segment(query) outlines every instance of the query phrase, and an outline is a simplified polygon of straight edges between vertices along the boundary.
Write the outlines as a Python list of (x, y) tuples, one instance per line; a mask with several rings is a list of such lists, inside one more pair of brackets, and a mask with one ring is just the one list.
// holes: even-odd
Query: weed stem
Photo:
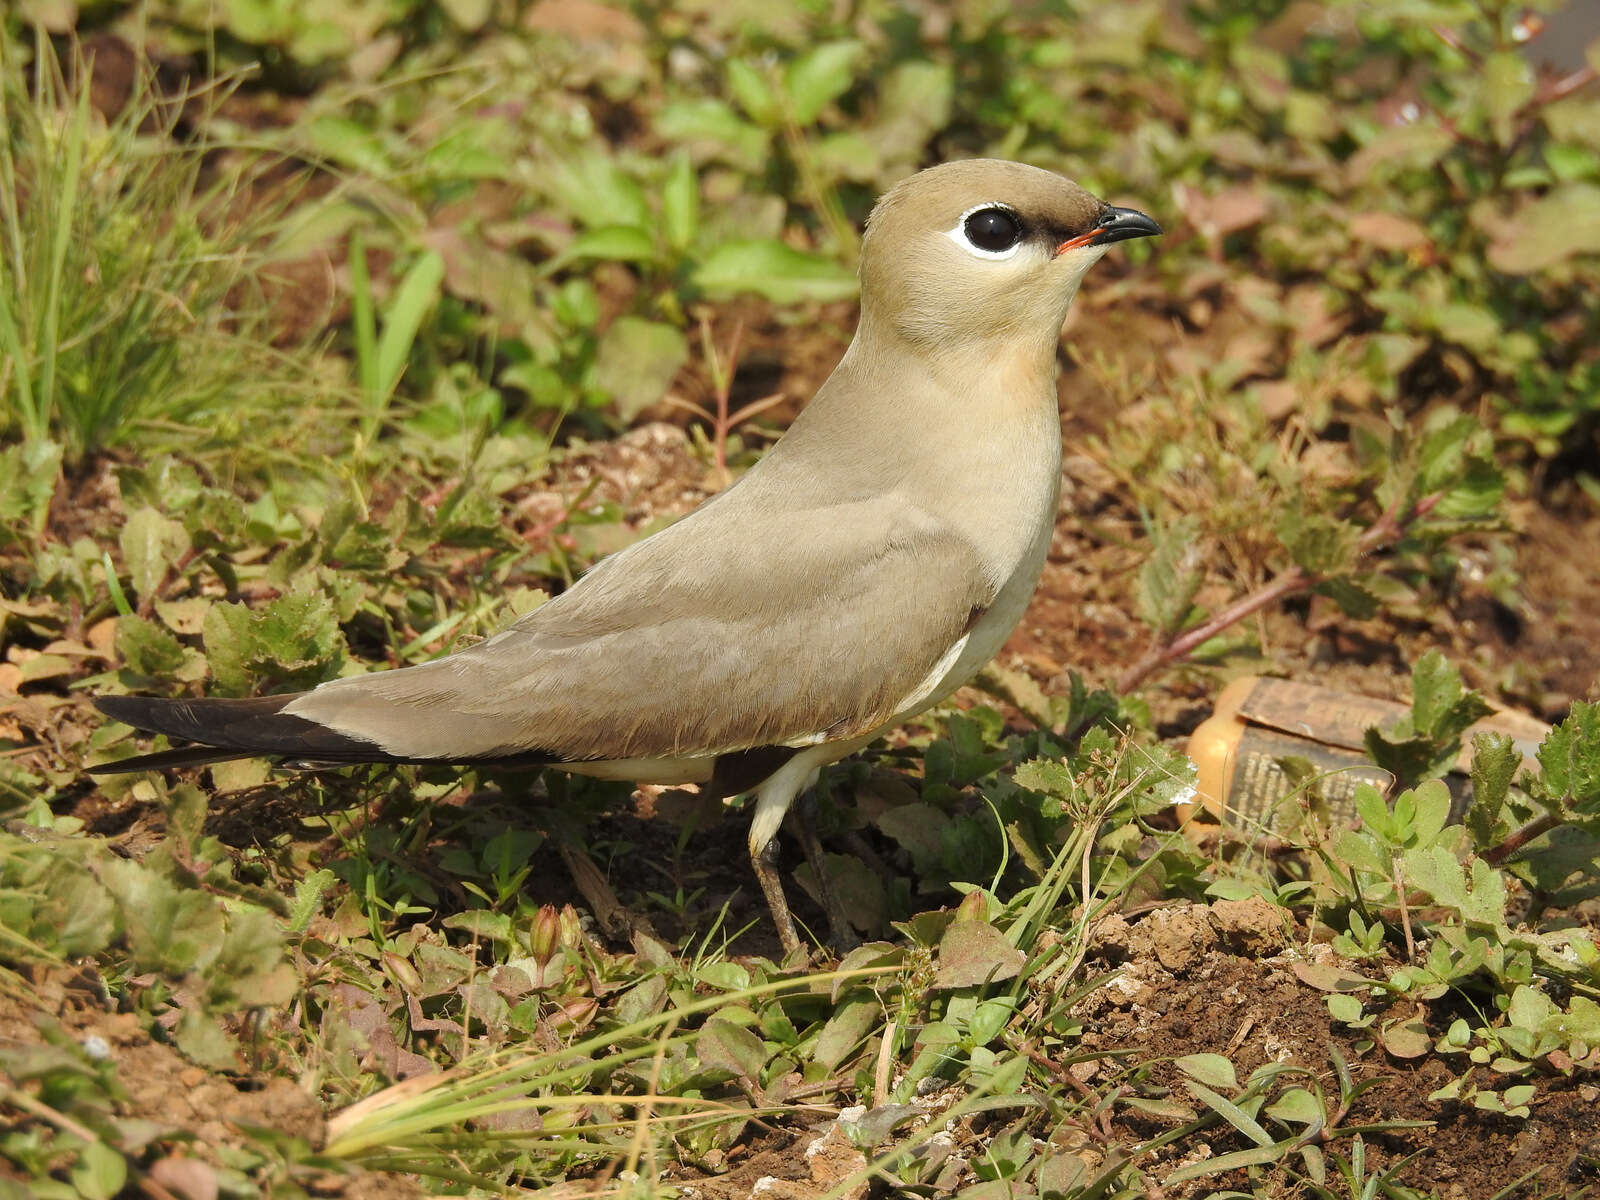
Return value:
[[(1199, 647), (1236, 623), (1287, 597), (1311, 590), (1329, 578), (1296, 565), (1287, 569), (1263, 586), (1223, 609), (1206, 621), (1155, 646), (1120, 676), (1116, 684), (1119, 695), (1131, 692), (1158, 670), (1184, 660)], [(1356, 545), (1355, 557), (1357, 561), (1396, 540), (1416, 521), (1429, 513), (1442, 499), (1442, 494), (1433, 494), (1419, 500), (1407, 510), (1398, 501), (1381, 515), (1377, 521), (1362, 534)]]

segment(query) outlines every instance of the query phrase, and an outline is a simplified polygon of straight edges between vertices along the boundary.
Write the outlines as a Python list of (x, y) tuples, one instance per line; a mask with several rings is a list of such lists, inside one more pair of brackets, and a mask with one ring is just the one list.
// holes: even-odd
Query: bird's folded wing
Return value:
[(406, 758), (464, 759), (532, 754), (570, 761), (683, 756), (851, 737), (873, 730), (900, 712), (995, 596), (974, 546), (920, 512), (878, 500), (810, 510), (801, 516), (740, 508), (737, 521), (691, 518), (607, 560), (575, 587), (482, 644), (423, 666), (336, 681), (296, 699), (284, 710)]

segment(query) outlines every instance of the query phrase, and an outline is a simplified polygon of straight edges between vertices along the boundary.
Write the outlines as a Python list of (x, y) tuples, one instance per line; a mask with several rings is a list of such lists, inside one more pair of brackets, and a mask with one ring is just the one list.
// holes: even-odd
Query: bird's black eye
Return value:
[(1022, 237), (1022, 226), (1015, 214), (1005, 208), (989, 207), (972, 212), (965, 220), (963, 227), (967, 239), (975, 248), (992, 253), (1002, 253), (1015, 247)]

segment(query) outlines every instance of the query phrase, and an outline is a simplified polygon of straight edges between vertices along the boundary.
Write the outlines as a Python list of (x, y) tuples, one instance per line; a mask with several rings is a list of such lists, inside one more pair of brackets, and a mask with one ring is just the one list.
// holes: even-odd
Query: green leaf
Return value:
[(96, 1141), (84, 1146), (69, 1173), (71, 1182), (85, 1200), (107, 1200), (119, 1194), (127, 1183), (127, 1161), (121, 1153), (102, 1142)]
[(1546, 996), (1533, 987), (1525, 984), (1519, 984), (1513, 992), (1505, 1014), (1509, 1024), (1533, 1033), (1541, 1033), (1547, 1024), (1559, 1018), (1559, 1011), (1554, 1003)]
[(223, 1029), (216, 1018), (202, 1009), (190, 1007), (183, 1009), (173, 1033), (174, 1041), (183, 1054), (198, 1064), (220, 1071), (237, 1071), (240, 1065), (238, 1047)]
[(355, 169), (362, 175), (377, 179), (388, 179), (394, 174), (383, 139), (366, 124), (349, 117), (326, 115), (314, 118), (300, 127), (301, 135), (314, 153)]
[(725, 242), (714, 248), (689, 276), (693, 286), (711, 298), (726, 298), (742, 292), (756, 293), (778, 304), (794, 304), (809, 301), (823, 302), (848, 298), (856, 294), (859, 285), (855, 276), (831, 260), (797, 250), (776, 238)]
[(1236, 1071), (1231, 1061), (1223, 1056), (1209, 1053), (1201, 1053), (1181, 1057), (1175, 1060), (1175, 1065), (1187, 1075), (1213, 1088), (1231, 1092), (1239, 1090)]
[(1524, 56), (1514, 50), (1503, 50), (1486, 55), (1478, 74), (1480, 100), (1498, 141), (1503, 145), (1510, 142), (1514, 133), (1513, 118), (1519, 110), (1534, 94), (1534, 81), (1532, 68)]
[[(1231, 1171), (1239, 1171), (1275, 1165), (1285, 1159), (1295, 1147), (1298, 1138), (1290, 1138), (1280, 1142), (1261, 1144), (1253, 1148), (1205, 1158), (1178, 1168), (1163, 1176), (1162, 1183), (1169, 1188), (1192, 1179), (1221, 1175)], [(1206, 1191), (1206, 1195), (1229, 1194)], [(1236, 1192), (1231, 1195), (1242, 1195)]]
[(784, 83), (789, 102), (789, 116), (798, 125), (805, 126), (815, 121), (825, 107), (848, 90), (854, 80), (854, 67), (865, 49), (859, 41), (847, 40), (825, 43), (811, 48), (790, 62), (785, 70)]
[(332, 870), (324, 867), (308, 873), (296, 884), (287, 919), (287, 926), (292, 932), (303, 932), (309, 925), (311, 920), (320, 910), (323, 898), (337, 882), (337, 877)]
[(596, 355), (595, 386), (609, 395), (624, 424), (631, 423), (640, 412), (659, 401), (689, 357), (688, 343), (682, 331), (675, 326), (634, 316), (622, 316), (615, 321), (601, 338)]
[(877, 88), (877, 118), (867, 135), (882, 157), (896, 162), (917, 158), (932, 135), (949, 124), (954, 101), (955, 74), (951, 64), (911, 58), (893, 67)]
[(1361, 1020), (1364, 1011), (1361, 1001), (1353, 995), (1341, 993), (1325, 995), (1325, 1003), (1331, 1016), (1336, 1020), (1346, 1024), (1354, 1024)]
[(1587, 182), (1564, 184), (1526, 204), (1498, 226), (1499, 234), (1487, 249), (1488, 262), (1497, 270), (1513, 274), (1531, 274), (1548, 268), (1575, 256), (1600, 253), (1600, 186)]
[(1364, 829), (1389, 841), (1393, 832), (1389, 808), (1381, 793), (1371, 783), (1359, 782), (1353, 798), (1353, 803)]
[(726, 68), (728, 89), (734, 100), (752, 120), (769, 129), (775, 129), (782, 124), (782, 115), (777, 98), (764, 69), (744, 58), (733, 58), (728, 60)]
[(1004, 934), (985, 920), (956, 920), (947, 929), (939, 945), (934, 986), (941, 988), (969, 987), (1011, 979), (1019, 974), (1025, 962), (1025, 955), (1009, 943)]
[(224, 943), (225, 930), (220, 902), (204, 892), (179, 889), (173, 882), (130, 860), (110, 859), (98, 866), (101, 880), (116, 899), (124, 917), (127, 940), (135, 971), (152, 970), (180, 978), (190, 972), (204, 972), (215, 960)]
[(1462, 689), (1459, 671), (1436, 649), (1424, 655), (1413, 668), (1413, 701), (1410, 716), (1402, 722), (1397, 736), (1390, 737), (1370, 728), (1365, 735), (1366, 746), (1375, 762), (1395, 774), (1401, 784), (1407, 786), (1448, 772), (1459, 753), (1464, 731), (1493, 710), (1476, 692)]
[(203, 632), (203, 642), (213, 677), (225, 692), (241, 696), (250, 689), (252, 681), (249, 668), (253, 658), (253, 641), (250, 610), (243, 604), (218, 603), (206, 613)]
[(187, 657), (183, 647), (174, 635), (154, 622), (134, 615), (119, 618), (116, 629), (116, 647), (118, 656), (127, 669), (137, 674), (151, 678), (162, 678), (176, 674), (184, 665)]
[(1412, 793), (1414, 814), (1410, 823), (1409, 840), (1420, 846), (1429, 846), (1434, 842), (1449, 820), (1452, 806), (1452, 797), (1444, 783), (1438, 780), (1429, 780), (1419, 785)]
[(1317, 593), (1333, 599), (1343, 614), (1357, 620), (1368, 620), (1376, 616), (1380, 610), (1380, 602), (1377, 596), (1354, 577), (1341, 575), (1324, 581), (1314, 589)]
[(694, 243), (699, 225), (699, 200), (698, 177), (688, 155), (681, 152), (674, 157), (666, 179), (662, 187), (662, 214), (664, 230), (668, 246), (681, 253)]
[(37, 530), (42, 529), (63, 459), (63, 448), (58, 444), (41, 437), (0, 450), (0, 545), (4, 542), (4, 528), (12, 524)]
[(1038, 758), (1029, 760), (1016, 768), (1013, 778), (1018, 786), (1060, 799), (1069, 799), (1078, 795), (1081, 790), (1077, 779), (1077, 772), (1069, 761), (1058, 759), (1046, 759)]
[(1280, 518), (1277, 532), (1286, 549), (1297, 564), (1313, 576), (1331, 575), (1346, 570), (1354, 560), (1359, 537), (1359, 531), (1350, 523), (1318, 514), (1305, 512), (1303, 506), (1297, 501), (1287, 505)]
[(918, 875), (928, 874), (937, 868), (941, 855), (942, 837), (951, 824), (950, 818), (941, 810), (923, 801), (889, 807), (873, 819), (873, 824), (884, 834), (910, 854)]
[(768, 1056), (761, 1039), (753, 1032), (727, 1021), (713, 1017), (707, 1021), (697, 1037), (695, 1045), (701, 1061), (708, 1066), (725, 1068), (749, 1080), (758, 1081)]
[(1391, 739), (1385, 737), (1375, 729), (1368, 729), (1364, 736), (1364, 748), (1376, 764), (1393, 775), (1400, 784), (1414, 783), (1441, 774), (1448, 769), (1454, 754), (1439, 754), (1438, 748), (1428, 739), (1423, 737)]
[(1326, 1121), (1326, 1113), (1323, 1106), (1312, 1093), (1303, 1088), (1291, 1088), (1285, 1092), (1272, 1104), (1265, 1109), (1267, 1115), (1284, 1122), (1306, 1125), (1317, 1125)]
[(1497, 520), (1505, 492), (1505, 475), (1487, 458), (1475, 454), (1468, 457), (1433, 510), (1433, 518), (1464, 522), (1488, 522)]
[(1193, 601), (1204, 579), (1202, 550), (1197, 544), (1198, 520), (1192, 517), (1185, 517), (1164, 525), (1147, 519), (1146, 526), (1152, 548), (1139, 573), (1135, 602), (1141, 619), (1161, 633), (1175, 632), (1187, 623)]
[(549, 184), (560, 206), (584, 227), (591, 229), (619, 226), (643, 230), (653, 227), (650, 209), (639, 183), (625, 172), (615, 161), (599, 151), (564, 155), (549, 164)]
[(731, 106), (719, 100), (708, 98), (692, 98), (670, 102), (660, 112), (655, 121), (656, 132), (668, 143), (683, 146), (701, 160), (711, 158), (726, 162), (750, 173), (759, 172), (767, 156), (771, 138), (768, 132), (741, 117)]
[(1473, 787), (1471, 801), (1463, 819), (1476, 847), (1481, 850), (1495, 844), (1508, 829), (1503, 814), (1511, 782), (1523, 759), (1512, 737), (1497, 733), (1479, 733), (1474, 736), (1471, 775)]
[(812, 1052), (813, 1060), (829, 1070), (836, 1068), (854, 1051), (882, 1019), (882, 1005), (875, 997), (868, 995), (855, 995), (846, 999), (837, 1007), (819, 1035)]
[(486, 24), (493, 10), (492, 0), (439, 0), (441, 8), (457, 27), (466, 32), (476, 32)]
[(203, 633), (206, 655), (217, 683), (228, 693), (244, 694), (263, 682), (311, 686), (333, 675), (342, 659), (343, 640), (334, 606), (325, 595), (304, 589), (281, 596), (257, 615), (241, 604), (216, 603), (206, 614)]
[[(1262, 1147), (1274, 1146), (1274, 1140), (1243, 1105), (1227, 1098), (1194, 1079), (1183, 1080), (1185, 1088), (1200, 1101), (1210, 1107), (1237, 1130)], [(1189, 1057), (1219, 1057), (1207, 1055)], [(1182, 1066), (1184, 1059), (1177, 1062)]]
[(1487, 432), (1479, 422), (1464, 416), (1449, 417), (1445, 413), (1445, 418), (1431, 421), (1417, 448), (1418, 487), (1422, 493), (1446, 492), (1458, 486), (1467, 470), (1469, 459), (1488, 448)]
[(1498, 927), (1503, 924), (1506, 904), (1506, 886), (1503, 876), (1481, 858), (1474, 858), (1469, 869), (1465, 868), (1443, 845), (1407, 850), (1402, 857), (1402, 865), (1407, 883), (1422, 889), (1438, 903), (1456, 909), (1463, 921)]
[(168, 572), (191, 546), (190, 537), (180, 522), (164, 516), (151, 507), (142, 507), (128, 516), (119, 538), (120, 547), (134, 591), (142, 599), (151, 599)]
[(752, 986), (749, 971), (738, 963), (726, 961), (705, 963), (696, 972), (696, 979), (702, 984), (731, 992), (744, 990)]
[(581, 234), (546, 264), (547, 271), (553, 271), (570, 263), (587, 259), (629, 262), (652, 262), (659, 256), (652, 236), (642, 227), (617, 225), (596, 228)]
[(853, 131), (826, 134), (814, 141), (812, 152), (813, 164), (820, 175), (827, 180), (846, 180), (870, 184), (877, 180), (883, 167), (883, 160), (878, 150), (866, 135)]
[(240, 905), (227, 913), (227, 931), (213, 970), (207, 981), (206, 996), (207, 1003), (221, 1012), (252, 1007), (285, 1004), (293, 998), (299, 986), (297, 976), (285, 957), (284, 937), (278, 920), (264, 909)]
[(1580, 812), (1592, 813), (1600, 806), (1600, 704), (1578, 700), (1573, 706), (1568, 716), (1547, 735), (1538, 752), (1545, 788), (1555, 797), (1571, 797)]
[(1413, 671), (1413, 723), (1418, 732), (1438, 740), (1458, 738), (1470, 725), (1491, 713), (1493, 709), (1474, 692), (1463, 690), (1458, 670), (1438, 650), (1429, 650), (1417, 663)]
[(444, 258), (433, 250), (423, 254), (410, 266), (390, 297), (384, 316), (376, 354), (379, 396), (386, 398), (393, 393), (408, 360), (418, 332), (427, 313), (440, 299), (445, 267)]

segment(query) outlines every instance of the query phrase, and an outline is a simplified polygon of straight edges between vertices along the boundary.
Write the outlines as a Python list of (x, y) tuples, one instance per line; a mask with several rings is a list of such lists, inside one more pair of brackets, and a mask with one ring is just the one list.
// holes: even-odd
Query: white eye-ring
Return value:
[(1021, 220), (1012, 208), (999, 202), (985, 202), (968, 208), (945, 235), (975, 257), (996, 261), (1010, 259), (1016, 255), (1024, 240), (1024, 228)]

